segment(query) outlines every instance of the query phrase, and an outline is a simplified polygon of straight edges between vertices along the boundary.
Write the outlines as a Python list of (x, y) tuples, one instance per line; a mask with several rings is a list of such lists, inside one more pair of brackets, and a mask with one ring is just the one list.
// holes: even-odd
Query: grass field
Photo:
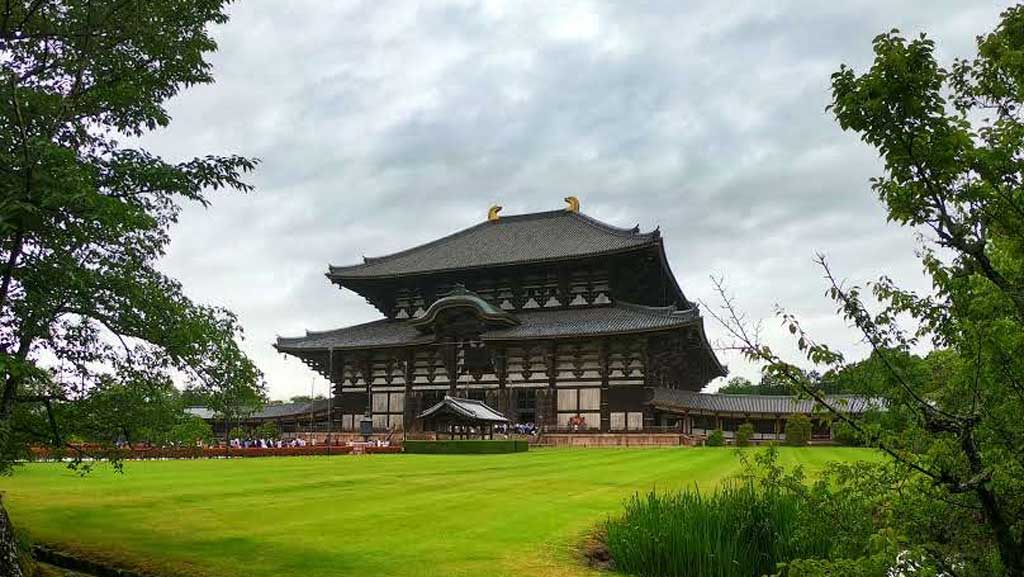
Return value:
[[(175, 575), (264, 576), (374, 575), (378, 576), (587, 575), (574, 554), (577, 542), (594, 524), (619, 511), (623, 499), (636, 491), (694, 485), (709, 487), (740, 469), (732, 449), (632, 449), (543, 450), (508, 455), (399, 455), (131, 462), (121, 476), (102, 466), (83, 479), (58, 464), (28, 464), (0, 482), (13, 521), (37, 542), (55, 543), (127, 565)], [(810, 473), (832, 460), (873, 459), (873, 453), (855, 448), (781, 449), (784, 464), (802, 463)]]

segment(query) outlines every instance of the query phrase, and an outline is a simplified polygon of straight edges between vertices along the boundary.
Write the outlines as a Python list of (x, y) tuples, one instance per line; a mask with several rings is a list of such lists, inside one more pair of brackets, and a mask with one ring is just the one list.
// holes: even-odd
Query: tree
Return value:
[(724, 433), (722, 429), (716, 429), (707, 437), (706, 444), (708, 446), (719, 447), (725, 445), (725, 438)]
[(736, 432), (735, 441), (736, 446), (749, 446), (752, 438), (755, 432), (754, 425), (749, 422), (745, 422), (739, 426)]
[[(255, 389), (242, 382), (237, 382), (218, 387), (207, 394), (207, 405), (225, 424), (226, 432), (230, 423), (239, 423), (242, 419), (251, 415), (261, 406), (265, 399), (264, 391)], [(232, 437), (226, 434), (225, 443)]]
[(171, 428), (167, 437), (167, 441), (178, 446), (194, 446), (198, 443), (207, 444), (213, 440), (213, 431), (211, 425), (204, 420), (195, 416), (187, 415)]
[(155, 269), (184, 201), (208, 205), (207, 191), (219, 189), (251, 190), (241, 177), (256, 166), (256, 160), (235, 156), (205, 156), (173, 163), (125, 143), (170, 121), (164, 103), (184, 87), (213, 82), (205, 55), (216, 48), (207, 27), (227, 21), (224, 0), (170, 0), (155, 2), (128, 0), (10, 0), (0, 12), (0, 472), (6, 472), (31, 442), (65, 447), (67, 438), (83, 431), (112, 439), (125, 424), (123, 412), (136, 404), (144, 386), (165, 387), (172, 373), (201, 390), (262, 390), (261, 375), (237, 346), (242, 333), (235, 316), (226, 310), (192, 303), (177, 282)]
[(229, 439), (236, 439), (243, 440), (251, 438), (252, 431), (247, 427), (239, 425), (234, 427), (233, 427), (228, 431), (227, 435)]
[(179, 393), (169, 378), (152, 381), (144, 377), (136, 378), (129, 374), (120, 374), (116, 380), (104, 374), (89, 393), (73, 403), (56, 403), (54, 408), (59, 431), (73, 431), (75, 435), (93, 443), (105, 444), (120, 443), (132, 445), (141, 441), (158, 442), (164, 439), (182, 418), (184, 408), (181, 403)]
[(806, 415), (800, 414), (795, 414), (785, 420), (785, 441), (787, 445), (796, 446), (804, 446), (810, 441), (812, 425), (810, 420)]
[(315, 400), (322, 400), (326, 398), (322, 395), (318, 394), (314, 396), (306, 395), (297, 395), (290, 398), (288, 402), (293, 403), (306, 403), (311, 402)]
[[(759, 383), (755, 384), (743, 377), (732, 377), (727, 383), (716, 392), (720, 394), (737, 394), (783, 396), (793, 395), (798, 390), (793, 387), (786, 375), (775, 374), (771, 366), (766, 366), (762, 372)], [(837, 382), (831, 374), (823, 376), (815, 371), (804, 372), (794, 367), (802, 379), (807, 381), (807, 386), (818, 389), (825, 393), (832, 394), (850, 392), (843, 388), (841, 383)]]
[(729, 379), (725, 385), (718, 389), (717, 393), (722, 394), (757, 394), (757, 386), (753, 384), (750, 380), (744, 377), (737, 376)]
[(280, 429), (276, 423), (272, 421), (269, 421), (262, 423), (255, 429), (254, 436), (258, 439), (275, 440), (280, 437)]
[[(749, 357), (765, 363), (803, 393), (816, 399), (869, 443), (890, 455), (904, 486), (886, 494), (890, 514), (877, 517), (879, 536), (894, 540), (920, 573), (1024, 576), (1024, 423), (1024, 296), (1024, 124), (1020, 117), (1024, 86), (1024, 7), (1005, 10), (995, 30), (978, 38), (976, 57), (956, 60), (947, 70), (936, 63), (933, 42), (924, 35), (908, 41), (895, 30), (874, 38), (874, 64), (861, 74), (844, 66), (832, 76), (833, 101), (830, 107), (842, 129), (855, 131), (881, 154), (886, 169), (871, 184), (892, 221), (921, 231), (921, 261), (935, 288), (925, 295), (902, 289), (886, 276), (863, 287), (838, 280), (823, 256), (819, 258), (840, 315), (858, 328), (873, 350), (875, 363), (884, 369), (872, 379), (870, 393), (884, 403), (888, 426), (848, 418), (842, 408), (805, 383), (795, 367), (758, 340), (722, 286), (718, 286), (725, 303), (719, 317)], [(782, 312), (782, 319), (808, 360), (832, 372), (849, 366), (844, 357), (806, 332), (795, 316)], [(910, 348), (926, 342), (937, 350), (924, 365), (911, 359)], [(910, 329), (899, 324), (906, 317), (915, 321)]]

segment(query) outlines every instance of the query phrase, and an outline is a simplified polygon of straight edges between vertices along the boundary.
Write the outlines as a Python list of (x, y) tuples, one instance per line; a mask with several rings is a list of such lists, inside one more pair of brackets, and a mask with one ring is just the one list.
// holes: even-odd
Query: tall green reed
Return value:
[(785, 483), (756, 481), (749, 476), (723, 484), (714, 492), (703, 492), (697, 489), (667, 493), (650, 492), (646, 496), (636, 495), (626, 501), (624, 515), (606, 522), (606, 537), (608, 549), (619, 571), (644, 577), (755, 577), (777, 573), (777, 563), (803, 558), (828, 556), (834, 545), (835, 536), (826, 531), (801, 531), (802, 519), (811, 514), (802, 495)]

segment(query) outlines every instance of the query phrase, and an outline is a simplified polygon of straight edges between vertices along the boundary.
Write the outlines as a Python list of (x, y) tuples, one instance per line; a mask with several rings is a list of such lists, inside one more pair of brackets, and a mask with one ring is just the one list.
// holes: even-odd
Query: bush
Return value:
[(254, 432), (254, 438), (259, 439), (277, 440), (280, 436), (280, 430), (277, 424), (272, 421), (268, 421), (259, 425)]
[(526, 440), (518, 439), (510, 439), (506, 440), (438, 440), (434, 441), (408, 440), (403, 443), (404, 452), (408, 453), (431, 454), (487, 454), (524, 452), (528, 450), (528, 444)]
[(832, 440), (839, 444), (849, 446), (861, 446), (864, 444), (860, 434), (850, 425), (843, 421), (838, 421), (833, 425), (832, 432)]
[(706, 441), (707, 446), (719, 447), (725, 445), (725, 441), (724, 432), (720, 429), (716, 429), (709, 435)]
[(188, 416), (176, 425), (169, 431), (167, 440), (174, 445), (189, 446), (193, 446), (198, 442), (205, 444), (211, 443), (213, 439), (213, 431), (211, 425), (203, 419), (195, 416)]
[(753, 424), (745, 421), (738, 429), (736, 433), (735, 442), (736, 446), (749, 446), (755, 431)]
[(231, 428), (228, 435), (230, 439), (245, 439), (250, 438), (250, 434), (251, 432), (248, 428), (240, 426), (236, 426)]
[[(645, 496), (635, 495), (626, 502), (623, 516), (606, 522), (605, 533), (608, 550), (617, 570), (642, 577), (747, 577), (776, 574), (780, 564), (802, 559), (826, 559), (841, 552), (840, 543), (848, 535), (841, 531), (819, 530), (831, 520), (817, 508), (809, 496), (799, 469), (787, 474), (777, 463), (777, 451), (772, 448), (754, 455), (756, 467), (746, 460), (747, 472), (741, 479), (723, 485), (712, 493), (703, 493), (696, 489), (675, 493), (650, 493)], [(862, 551), (851, 550), (855, 556)]]
[(785, 441), (787, 445), (794, 446), (804, 446), (808, 444), (811, 436), (811, 420), (805, 415), (799, 413), (788, 418), (785, 425)]

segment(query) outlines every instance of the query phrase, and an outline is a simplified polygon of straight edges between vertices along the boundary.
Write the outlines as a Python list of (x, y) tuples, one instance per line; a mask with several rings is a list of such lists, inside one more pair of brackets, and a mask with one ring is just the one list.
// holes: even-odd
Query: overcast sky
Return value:
[[(936, 39), (942, 61), (973, 53), (974, 36), (992, 28), (1004, 4), (985, 1), (859, 2), (451, 2), (295, 2), (251, 0), (233, 5), (229, 23), (214, 30), (221, 49), (211, 57), (217, 83), (189, 90), (171, 102), (172, 125), (145, 138), (145, 146), (173, 161), (207, 153), (248, 155), (262, 158), (251, 195), (216, 193), (211, 209), (188, 208), (176, 229), (163, 269), (182, 281), (193, 299), (234, 309), (246, 330), (245, 349), (265, 373), (273, 399), (327, 389), (325, 379), (271, 348), (275, 338), (374, 320), (379, 314), (359, 296), (331, 285), (324, 276), (328, 264), (347, 264), (428, 241), (484, 220), (490, 204), (504, 205), (503, 215), (562, 208), (564, 195), (578, 195), (584, 213), (619, 226), (661, 227), (671, 264), (688, 298), (715, 303), (709, 275), (721, 275), (751, 318), (764, 318), (768, 343), (792, 350), (772, 311), (776, 303), (799, 315), (815, 336), (860, 355), (857, 335), (836, 319), (813, 254), (824, 252), (840, 275), (858, 283), (886, 273), (910, 287), (924, 288), (912, 232), (887, 224), (867, 181), (881, 169), (875, 153), (853, 135), (842, 132), (827, 112), (830, 74), (843, 62), (862, 70), (871, 60), (871, 38), (895, 26), (911, 35), (924, 31)], [(719, 353), (733, 374), (756, 378), (759, 369), (732, 353)], [(712, 341), (724, 340), (723, 330), (708, 317), (706, 326)]]

